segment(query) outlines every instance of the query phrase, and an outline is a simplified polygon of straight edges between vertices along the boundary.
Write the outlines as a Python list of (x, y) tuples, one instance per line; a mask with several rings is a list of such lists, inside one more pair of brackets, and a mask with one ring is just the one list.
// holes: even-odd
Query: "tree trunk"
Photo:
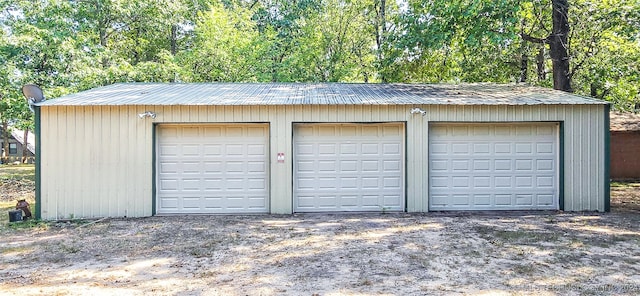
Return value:
[[(527, 43), (523, 41), (521, 44), (521, 48), (520, 49), (521, 53), (520, 68), (520, 82), (524, 83), (527, 82), (528, 76), (528, 56)], [(524, 30), (525, 26), (525, 21), (524, 18), (521, 22), (521, 36), (525, 34)]]
[(546, 45), (542, 44), (539, 49), (538, 53), (536, 56), (537, 72), (538, 82), (546, 80), (546, 76), (545, 57), (545, 46)]
[(528, 58), (527, 54), (523, 52), (521, 55), (521, 59), (520, 72), (520, 82), (524, 83), (527, 82), (528, 74)]
[(3, 123), (2, 121), (2, 132), (3, 144), (2, 163), (6, 163), (8, 162), (9, 150), (9, 136), (8, 125), (8, 121), (4, 121)]
[(172, 56), (175, 56), (177, 52), (177, 25), (172, 25), (171, 28), (171, 52)]
[(29, 129), (27, 128), (25, 128), (23, 136), (24, 136), (22, 146), (22, 163), (27, 163), (28, 151), (28, 137)]
[(553, 71), (554, 89), (561, 90), (569, 92), (573, 91), (571, 87), (569, 67), (568, 42), (569, 27), (568, 16), (568, 0), (552, 0), (552, 4), (553, 14), (552, 13), (553, 26), (551, 35), (547, 38), (550, 48), (550, 54), (553, 65)]
[[(100, 0), (96, 0), (95, 3), (95, 15), (97, 18), (97, 27), (99, 38), (99, 43), (103, 50), (106, 50), (108, 45), (108, 30), (111, 24), (110, 17), (109, 8), (104, 6), (104, 1)], [(101, 64), (104, 69), (108, 68), (109, 64), (109, 60), (105, 55), (101, 59)]]
[(383, 52), (383, 47), (385, 42), (386, 32), (386, 0), (380, 0), (380, 5), (379, 10), (377, 13), (378, 18), (376, 22), (376, 26), (375, 30), (376, 34), (376, 41), (377, 49), (376, 56), (379, 67), (378, 72), (383, 83), (387, 83), (387, 79), (384, 73), (383, 69), (381, 69), (383, 62), (384, 57)]

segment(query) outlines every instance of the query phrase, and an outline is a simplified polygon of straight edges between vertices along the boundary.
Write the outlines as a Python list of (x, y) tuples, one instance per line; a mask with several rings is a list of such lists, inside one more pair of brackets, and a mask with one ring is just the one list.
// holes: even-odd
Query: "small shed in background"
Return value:
[(610, 116), (610, 143), (611, 151), (610, 155), (611, 161), (611, 179), (616, 180), (636, 180), (640, 179), (640, 114), (628, 113), (612, 112)]
[[(4, 151), (4, 137), (0, 136), (0, 163), (13, 163), (18, 162), (23, 163), (34, 163), (35, 157), (35, 135), (31, 131), (27, 132), (27, 148), (24, 147), (25, 138), (25, 131), (14, 128), (10, 128), (10, 133), (8, 139), (8, 151)], [(0, 135), (4, 134), (4, 130), (0, 127)]]
[(333, 212), (413, 212), (475, 210), (530, 210), (609, 211), (609, 103), (545, 88), (511, 85), (475, 84), (460, 85), (299, 83), (224, 83), (192, 84), (132, 83), (106, 86), (39, 103), (36, 108), (36, 125), (39, 133), (36, 200), (43, 219), (162, 215)]

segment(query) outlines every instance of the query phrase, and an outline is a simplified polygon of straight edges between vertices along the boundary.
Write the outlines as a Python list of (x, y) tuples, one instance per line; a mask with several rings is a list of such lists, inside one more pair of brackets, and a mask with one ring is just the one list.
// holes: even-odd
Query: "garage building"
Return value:
[(522, 210), (609, 211), (609, 106), (606, 102), (548, 89), (524, 86), (484, 84), (442, 85), (409, 84), (267, 83), (262, 84), (222, 83), (198, 84), (128, 83), (110, 85), (43, 102), (35, 108), (39, 156), (37, 166), (37, 214), (45, 219), (204, 214), (283, 214), (313, 212), (417, 212), (463, 210)]

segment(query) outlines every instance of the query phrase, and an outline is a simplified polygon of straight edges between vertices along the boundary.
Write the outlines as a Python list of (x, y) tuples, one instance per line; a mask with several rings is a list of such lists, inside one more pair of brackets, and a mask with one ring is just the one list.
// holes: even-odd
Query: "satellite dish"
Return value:
[(34, 112), (33, 105), (43, 101), (45, 100), (43, 92), (41, 88), (36, 85), (32, 84), (27, 84), (22, 87), (22, 90), (23, 94), (27, 100), (29, 107)]

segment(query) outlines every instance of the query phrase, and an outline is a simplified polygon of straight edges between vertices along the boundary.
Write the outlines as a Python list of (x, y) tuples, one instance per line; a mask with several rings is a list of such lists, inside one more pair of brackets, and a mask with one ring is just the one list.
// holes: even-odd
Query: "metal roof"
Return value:
[(508, 105), (609, 104), (603, 101), (545, 88), (511, 84), (358, 84), (332, 83), (122, 83), (97, 88), (42, 102), (38, 106), (70, 106), (103, 105), (115, 106), (124, 105), (292, 105), (309, 104), (334, 105)]

